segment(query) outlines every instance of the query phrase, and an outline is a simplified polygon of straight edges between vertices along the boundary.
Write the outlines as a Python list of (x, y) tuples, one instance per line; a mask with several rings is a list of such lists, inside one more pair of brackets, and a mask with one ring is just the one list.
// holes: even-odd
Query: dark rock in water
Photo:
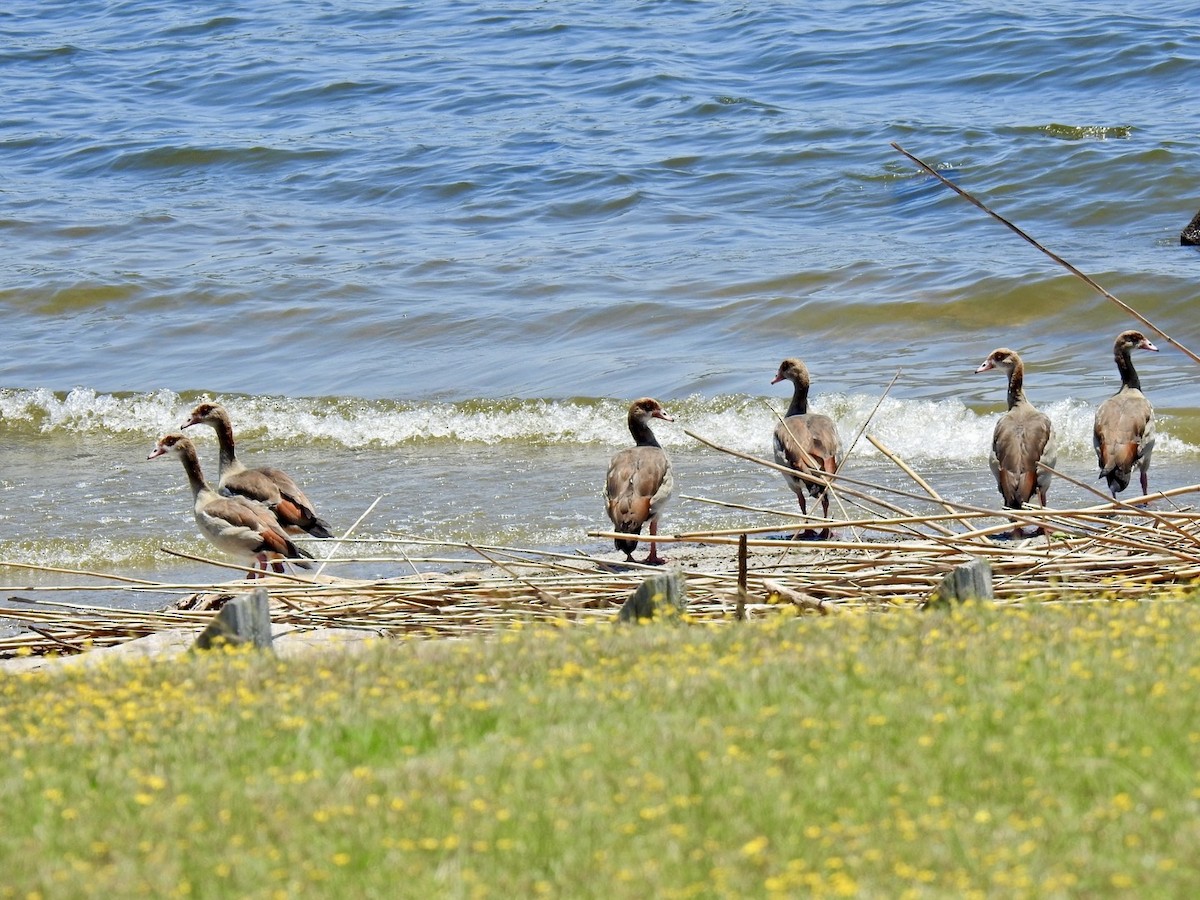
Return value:
[(1197, 213), (1183, 230), (1180, 237), (1180, 244), (1183, 246), (1200, 246), (1200, 212)]
[(925, 603), (926, 608), (946, 607), (968, 601), (993, 600), (994, 596), (991, 565), (986, 559), (976, 558), (948, 572), (940, 584)]
[(236, 597), (225, 604), (195, 641), (194, 649), (206, 650), (225, 645), (241, 645), (250, 644), (259, 649), (273, 649), (268, 595), (266, 590), (259, 588), (250, 595)]
[(685, 580), (682, 572), (675, 571), (664, 573), (657, 573), (646, 578), (633, 594), (624, 602), (618, 617), (621, 622), (653, 618), (657, 615), (669, 616), (681, 614), (687, 606)]

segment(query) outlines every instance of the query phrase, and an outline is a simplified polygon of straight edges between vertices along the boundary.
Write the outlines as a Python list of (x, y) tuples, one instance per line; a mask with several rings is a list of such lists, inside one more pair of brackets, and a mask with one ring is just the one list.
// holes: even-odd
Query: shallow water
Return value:
[[(603, 473), (613, 449), (627, 444), (623, 400), (499, 401), (421, 403), (223, 396), (234, 420), (256, 423), (239, 432), (239, 455), (249, 464), (283, 461), (339, 533), (378, 501), (355, 535), (375, 539), (400, 538), (612, 554), (611, 545), (586, 533), (607, 528), (601, 497)], [(166, 392), (126, 396), (6, 391), (0, 400), (9, 428), (0, 444), (5, 461), (0, 512), (0, 559), (203, 584), (213, 581), (213, 569), (169, 556), (162, 548), (214, 557), (191, 522), (191, 496), (179, 466), (168, 458), (145, 461), (156, 434), (179, 428), (195, 399)], [(776, 414), (787, 406), (779, 396), (692, 396), (667, 402), (676, 423), (657, 423), (655, 431), (676, 466), (676, 496), (663, 518), (666, 532), (788, 523), (787, 518), (732, 508), (738, 505), (793, 513), (797, 505), (778, 473), (702, 445), (686, 430), (735, 451), (768, 458)], [(997, 411), (968, 409), (958, 401), (898, 401), (863, 395), (830, 394), (813, 403), (834, 416), (847, 444), (862, 428), (917, 469), (946, 498), (989, 508), (999, 505), (985, 457)], [(411, 571), (403, 555), (482, 559), (465, 550), (386, 545), (377, 541), (339, 547), (332, 573), (364, 577), (393, 576)], [(1098, 486), (1090, 440), (1093, 408), (1075, 400), (1047, 404), (1059, 434), (1059, 469)], [(1195, 429), (1195, 419), (1164, 412), (1153, 470), (1153, 487), (1192, 484), (1200, 450), (1178, 435)], [(855, 444), (844, 472), (855, 478), (910, 492), (920, 490), (864, 438)], [(1059, 481), (1050, 496), (1058, 507), (1097, 502), (1087, 490)], [(206, 469), (216, 474), (216, 440), (206, 428), (191, 428)], [(7, 584), (79, 584), (81, 578), (22, 572)], [(121, 594), (121, 601), (155, 607), (163, 596)], [(932, 512), (928, 505), (893, 496), (905, 508)], [(849, 504), (840, 513), (856, 519), (861, 513)], [(307, 545), (322, 558), (328, 544)]]
[[(210, 582), (213, 570), (162, 554), (160, 545), (202, 554), (179, 467), (144, 455), (204, 395), (229, 405), (245, 456), (293, 471), (334, 524), (345, 528), (381, 496), (359, 534), (401, 533), (513, 545), (603, 550), (585, 531), (606, 526), (599, 497), (607, 457), (627, 441), (623, 410), (632, 396), (658, 396), (680, 419), (658, 429), (680, 472), (665, 528), (736, 527), (748, 514), (683, 497), (793, 508), (779, 476), (697, 445), (684, 428), (744, 452), (767, 455), (775, 414), (787, 397), (768, 383), (783, 356), (802, 355), (814, 374), (813, 408), (834, 415), (848, 440), (900, 372), (869, 430), (954, 499), (996, 504), (985, 452), (1004, 388), (996, 373), (971, 374), (990, 349), (1007, 344), (1026, 356), (1029, 397), (1053, 416), (1065, 447), (1060, 467), (1091, 482), (1090, 424), (1094, 407), (1117, 387), (1110, 346), (1130, 318), (1052, 261), (919, 171), (888, 145), (897, 140), (1096, 279), (1185, 346), (1200, 349), (1192, 303), (1200, 257), (1177, 237), (1198, 206), (1193, 73), (1200, 51), (1194, 12), (1114, 13), (1106, 4), (1046, 3), (1025, 14), (969, 2), (872, 4), (687, 3), (323, 4), (268, 1), (209, 10), (168, 3), (16, 2), (0, 13), (0, 82), (8, 113), (0, 122), (0, 235), (0, 559)], [(1195, 364), (1157, 336), (1162, 353), (1137, 356), (1142, 381), (1162, 416), (1152, 485), (1195, 484), (1200, 430)], [(904, 477), (863, 441), (851, 459), (862, 478), (900, 485)], [(1059, 483), (1054, 503), (1087, 502), (1086, 491)], [(346, 569), (392, 574), (393, 564), (364, 562)], [(202, 456), (215, 469), (211, 435), (202, 435)]]

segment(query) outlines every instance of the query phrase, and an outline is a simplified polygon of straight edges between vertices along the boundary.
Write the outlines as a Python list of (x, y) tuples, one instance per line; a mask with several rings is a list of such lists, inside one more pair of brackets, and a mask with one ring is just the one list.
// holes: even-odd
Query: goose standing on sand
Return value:
[[(789, 358), (782, 361), (771, 384), (775, 384), (786, 379), (793, 383), (793, 396), (785, 418), (776, 427), (773, 438), (774, 457), (777, 463), (799, 471), (816, 475), (836, 473), (841, 449), (836, 425), (830, 416), (808, 413), (808, 395), (810, 387), (810, 377), (806, 365), (799, 359)], [(807, 515), (805, 492), (814, 498), (821, 497), (823, 517), (828, 518), (829, 496), (826, 485), (785, 474), (785, 481), (796, 495), (802, 514)], [(826, 527), (818, 535), (810, 529), (796, 535), (810, 538), (816, 536), (823, 540), (829, 538), (830, 530)]]
[(1113, 354), (1122, 383), (1117, 393), (1103, 402), (1097, 411), (1094, 423), (1093, 442), (1100, 469), (1100, 477), (1105, 478), (1113, 497), (1127, 488), (1135, 465), (1139, 468), (1142, 494), (1148, 494), (1148, 469), (1155, 440), (1152, 404), (1141, 391), (1140, 380), (1131, 360), (1131, 351), (1135, 349), (1157, 351), (1157, 347), (1137, 330), (1126, 330), (1115, 339)]
[[(993, 350), (975, 372), (979, 373), (998, 368), (1007, 374), (1007, 412), (1000, 417), (994, 429), (990, 465), (1006, 508), (1021, 509), (1037, 492), (1041, 503), (1045, 508), (1051, 473), (1039, 467), (1039, 463), (1053, 468), (1057, 461), (1056, 443), (1050, 419), (1029, 402), (1023, 391), (1024, 366), (1019, 354), (1007, 348)], [(1015, 538), (1023, 534), (1018, 524), (1010, 535)]]
[(246, 468), (236, 457), (232, 425), (226, 410), (221, 405), (206, 402), (196, 405), (183, 429), (198, 424), (207, 424), (216, 431), (219, 447), (218, 489), (223, 493), (240, 496), (265, 504), (276, 514), (281, 525), (289, 532), (295, 534), (303, 532), (317, 538), (333, 538), (329, 523), (317, 516), (312, 504), (295, 482), (285, 472), (273, 467)]
[[(173, 455), (181, 460), (194, 497), (193, 514), (202, 535), (223, 551), (235, 556), (255, 560), (264, 573), (270, 560), (278, 573), (283, 570), (280, 560), (289, 559), (308, 569), (310, 565), (298, 557), (313, 557), (293, 543), (270, 510), (263, 505), (238, 496), (224, 496), (218, 493), (205, 481), (194, 445), (183, 434), (173, 433), (161, 437), (147, 459), (151, 460), (164, 455)], [(248, 577), (256, 577), (253, 570)]]
[[(624, 449), (613, 456), (608, 470), (604, 494), (608, 516), (617, 532), (640, 536), (644, 524), (648, 522), (651, 539), (649, 553), (643, 562), (650, 565), (661, 565), (667, 561), (657, 555), (654, 537), (657, 533), (658, 519), (673, 490), (674, 481), (669, 458), (658, 442), (649, 425), (651, 418), (674, 422), (657, 400), (642, 397), (632, 403), (628, 412), (628, 427), (635, 443), (635, 447)], [(633, 561), (632, 555), (637, 546), (637, 539), (614, 539), (615, 547), (625, 553), (629, 561)]]

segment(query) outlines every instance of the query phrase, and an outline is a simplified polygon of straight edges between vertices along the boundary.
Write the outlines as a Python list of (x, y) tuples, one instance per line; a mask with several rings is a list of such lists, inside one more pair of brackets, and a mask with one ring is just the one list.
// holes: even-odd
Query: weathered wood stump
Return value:
[(991, 565), (986, 559), (974, 558), (970, 562), (960, 565), (945, 575), (942, 581), (925, 603), (925, 608), (945, 608), (968, 601), (993, 600), (994, 596)]
[(259, 649), (273, 650), (268, 594), (264, 588), (258, 588), (249, 596), (243, 595), (228, 601), (214, 617), (195, 641), (193, 649), (207, 650), (226, 645), (235, 646), (250, 644)]
[(1180, 244), (1183, 246), (1200, 246), (1200, 212), (1197, 213), (1183, 230), (1180, 236)]
[(623, 605), (619, 613), (618, 619), (623, 622), (654, 618), (656, 615), (669, 616), (677, 616), (685, 610), (687, 605), (685, 580), (682, 571), (673, 571), (649, 575)]

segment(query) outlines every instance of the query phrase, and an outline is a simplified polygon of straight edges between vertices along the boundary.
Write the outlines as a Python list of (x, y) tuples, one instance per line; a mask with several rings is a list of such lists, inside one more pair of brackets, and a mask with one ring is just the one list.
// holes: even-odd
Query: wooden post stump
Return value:
[(986, 559), (974, 558), (970, 562), (960, 565), (945, 575), (942, 581), (925, 603), (926, 608), (945, 608), (968, 601), (993, 600), (994, 596), (991, 565)]
[(248, 644), (260, 649), (273, 650), (268, 595), (266, 589), (258, 588), (250, 595), (236, 597), (225, 604), (195, 641), (193, 649), (207, 650), (226, 645), (238, 646)]
[(657, 615), (670, 616), (677, 616), (685, 610), (687, 605), (685, 580), (681, 571), (666, 572), (648, 576), (631, 596), (624, 603), (617, 618), (622, 622), (653, 618)]
[(735, 619), (743, 622), (746, 618), (745, 608), (748, 595), (748, 553), (747, 536), (744, 532), (739, 538), (738, 553), (738, 592), (735, 610)]

